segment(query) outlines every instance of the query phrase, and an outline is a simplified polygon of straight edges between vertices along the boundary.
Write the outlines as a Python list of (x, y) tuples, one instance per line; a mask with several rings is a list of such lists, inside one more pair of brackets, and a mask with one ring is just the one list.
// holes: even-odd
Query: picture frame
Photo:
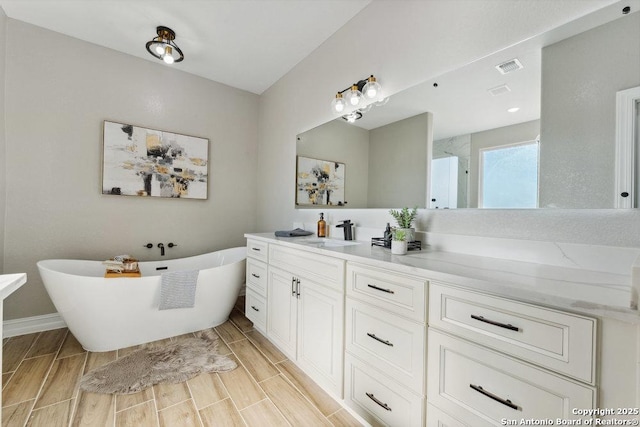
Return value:
[(208, 195), (209, 139), (191, 136), (123, 123), (105, 120), (103, 124), (103, 148), (102, 193), (106, 195), (191, 199), (207, 200)]
[(296, 205), (303, 206), (346, 206), (345, 189), (346, 166), (344, 163), (301, 156), (297, 156), (296, 163)]

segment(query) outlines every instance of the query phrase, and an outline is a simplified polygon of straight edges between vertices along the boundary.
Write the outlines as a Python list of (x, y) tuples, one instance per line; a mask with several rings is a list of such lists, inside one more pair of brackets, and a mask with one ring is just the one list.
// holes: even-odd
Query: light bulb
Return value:
[(375, 76), (370, 76), (368, 80), (363, 89), (363, 93), (366, 98), (371, 100), (376, 99), (381, 95), (381, 87), (379, 83), (377, 83)]
[(363, 100), (363, 96), (362, 94), (358, 89), (357, 85), (353, 85), (347, 96), (348, 103), (352, 106), (357, 106), (361, 104)]
[(164, 54), (162, 58), (164, 62), (168, 64), (172, 64), (174, 63), (174, 59), (172, 55), (172, 49), (170, 46), (166, 46), (164, 52)]
[(346, 103), (341, 93), (338, 93), (332, 102), (331, 107), (333, 112), (336, 113), (342, 113), (346, 107)]
[(379, 97), (379, 100), (374, 103), (375, 106), (382, 106), (388, 103), (390, 98), (388, 97)]
[(164, 54), (164, 45), (160, 43), (157, 43), (154, 48), (155, 52), (160, 56)]

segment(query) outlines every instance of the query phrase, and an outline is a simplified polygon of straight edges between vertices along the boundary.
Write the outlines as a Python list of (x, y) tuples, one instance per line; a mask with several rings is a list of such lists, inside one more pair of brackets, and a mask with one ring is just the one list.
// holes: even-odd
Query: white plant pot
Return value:
[(391, 252), (392, 254), (403, 255), (407, 253), (407, 241), (404, 241), (392, 240), (391, 245)]

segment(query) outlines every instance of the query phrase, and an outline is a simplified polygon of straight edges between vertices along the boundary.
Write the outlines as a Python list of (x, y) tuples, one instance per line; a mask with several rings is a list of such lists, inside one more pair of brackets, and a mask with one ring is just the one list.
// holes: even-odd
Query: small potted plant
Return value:
[(400, 210), (391, 209), (389, 212), (396, 221), (398, 225), (398, 228), (406, 230), (406, 241), (415, 241), (414, 234), (415, 230), (412, 226), (412, 224), (415, 219), (417, 215), (417, 207), (415, 207), (411, 210), (407, 207), (405, 207)]
[(407, 253), (407, 236), (406, 229), (399, 228), (395, 228), (392, 233), (391, 252), (393, 254), (403, 255)]

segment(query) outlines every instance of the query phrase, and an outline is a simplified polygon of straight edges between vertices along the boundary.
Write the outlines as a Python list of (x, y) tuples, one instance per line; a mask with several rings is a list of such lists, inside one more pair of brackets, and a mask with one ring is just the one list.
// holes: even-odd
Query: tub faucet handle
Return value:
[(145, 247), (149, 249), (150, 249), (154, 246), (153, 245), (152, 243), (148, 243), (145, 245), (142, 246)]
[(168, 247), (170, 248), (178, 246), (177, 244), (172, 243), (168, 243)]

